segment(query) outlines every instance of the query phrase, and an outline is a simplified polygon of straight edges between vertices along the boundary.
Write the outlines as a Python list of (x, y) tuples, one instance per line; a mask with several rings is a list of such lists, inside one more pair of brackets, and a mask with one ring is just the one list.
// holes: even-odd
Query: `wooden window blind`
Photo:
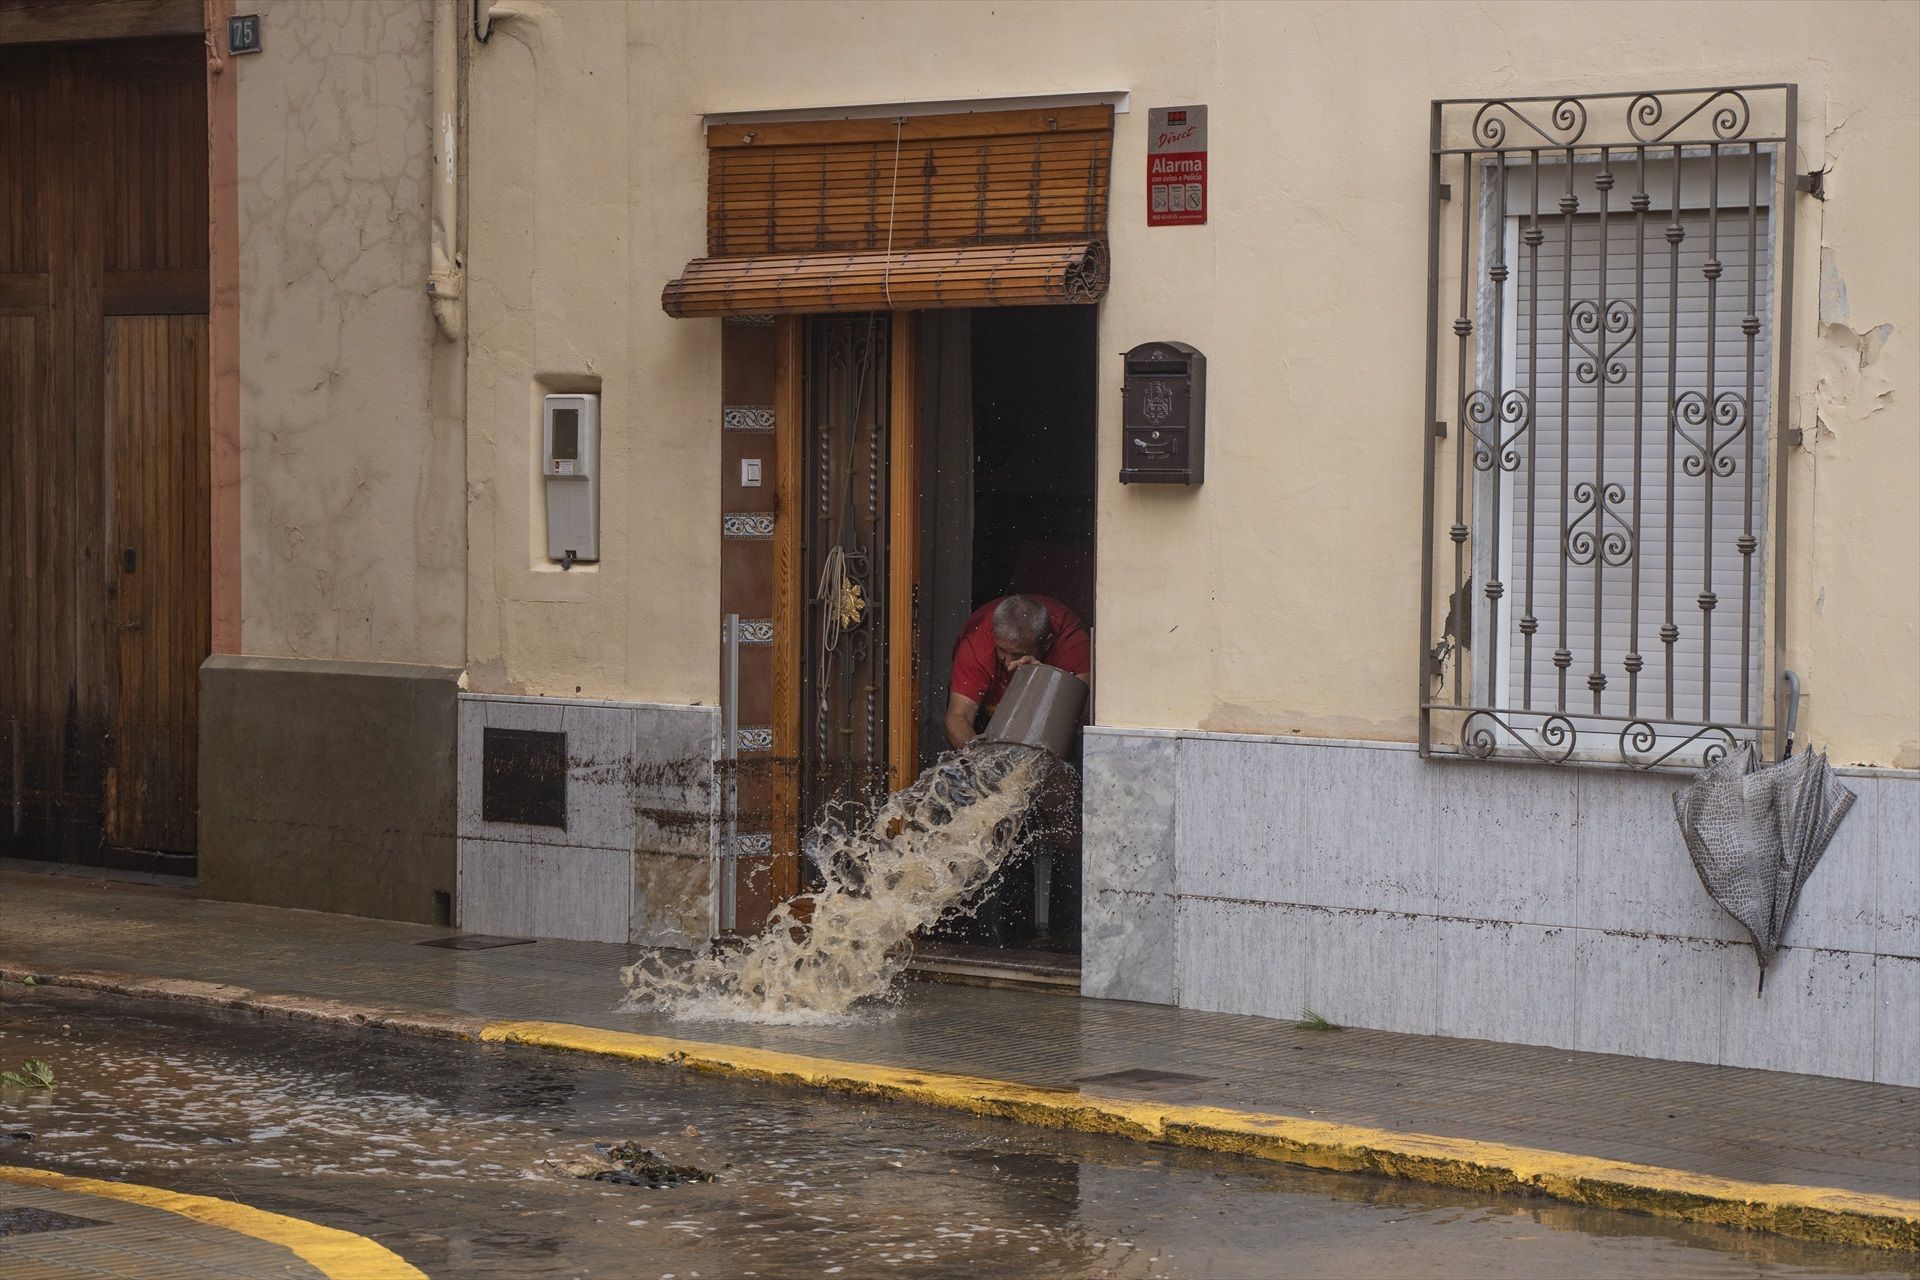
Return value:
[(662, 303), (672, 315), (700, 315), (1014, 305), (1098, 300), (1106, 286), (1105, 238), (1112, 146), (1112, 107), (1100, 105), (1037, 110), (795, 123), (731, 124), (709, 132), (707, 254), (667, 287)]

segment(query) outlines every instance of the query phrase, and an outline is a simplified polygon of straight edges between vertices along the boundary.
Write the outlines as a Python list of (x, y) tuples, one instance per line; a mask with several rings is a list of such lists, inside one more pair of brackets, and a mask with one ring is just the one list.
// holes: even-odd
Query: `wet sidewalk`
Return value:
[[(1893, 1238), (1913, 1236), (1920, 1212), (1920, 1090), (1844, 1080), (1354, 1029), (1318, 1033), (1271, 1020), (1026, 992), (912, 982), (898, 1008), (849, 1027), (785, 1027), (684, 1023), (619, 1010), (619, 970), (636, 948), (555, 941), (468, 951), (428, 945), (452, 930), (198, 900), (183, 891), (0, 871), (0, 973), (356, 1021), (387, 1022), (416, 1032), (473, 1037), (507, 1023), (557, 1024), (629, 1034), (637, 1057), (659, 1056), (659, 1036), (707, 1050), (734, 1045), (745, 1063), (753, 1051), (888, 1070), (1004, 1082), (1050, 1097), (1115, 1099), (1110, 1115), (1239, 1113), (1285, 1126), (1288, 1118), (1411, 1139), (1406, 1165), (1354, 1163), (1419, 1178), (1419, 1151), (1475, 1145), (1667, 1171), (1675, 1193), (1738, 1200), (1756, 1189), (1833, 1189), (1867, 1198), (1905, 1224)], [(545, 1041), (598, 1048), (586, 1034)], [(1593, 1181), (1576, 1159), (1568, 1178)]]

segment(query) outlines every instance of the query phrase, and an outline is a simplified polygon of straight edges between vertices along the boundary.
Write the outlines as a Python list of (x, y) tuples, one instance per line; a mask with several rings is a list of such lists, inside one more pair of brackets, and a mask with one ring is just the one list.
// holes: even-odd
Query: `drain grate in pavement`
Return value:
[(70, 1230), (107, 1225), (101, 1221), (38, 1208), (0, 1205), (0, 1238)]
[(1136, 1068), (1078, 1078), (1077, 1084), (1104, 1084), (1127, 1085), (1150, 1088), (1166, 1085), (1182, 1085), (1204, 1083), (1213, 1078), (1175, 1072)]
[(459, 950), (479, 950), (532, 944), (534, 939), (475, 934), (462, 934), (418, 942), (419, 946)]

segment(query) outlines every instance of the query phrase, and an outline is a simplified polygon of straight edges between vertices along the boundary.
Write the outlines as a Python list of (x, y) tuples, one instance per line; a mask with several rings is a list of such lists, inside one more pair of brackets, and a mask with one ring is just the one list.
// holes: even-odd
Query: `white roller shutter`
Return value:
[[(1599, 217), (1575, 216), (1570, 288), (1562, 217), (1540, 218), (1537, 315), (1530, 307), (1533, 259), (1512, 221), (1508, 241), (1513, 270), (1505, 307), (1510, 388), (1533, 389), (1531, 447), (1504, 485), (1502, 664), (1510, 707), (1553, 711), (1561, 701), (1553, 651), (1562, 645), (1560, 592), (1565, 578), (1566, 711), (1575, 716), (1596, 710), (1588, 676), (1597, 670), (1607, 678), (1599, 709), (1602, 715), (1737, 725), (1764, 719), (1764, 618), (1771, 325), (1768, 210), (1761, 206), (1750, 227), (1743, 180), (1738, 209), (1683, 211), (1676, 293), (1666, 210), (1649, 212), (1639, 233), (1631, 211), (1608, 216), (1604, 262), (1606, 300), (1637, 304), (1628, 331), (1579, 335), (1625, 370), (1620, 384), (1581, 382), (1563, 369), (1593, 358), (1575, 342), (1568, 362), (1563, 335), (1568, 306), (1600, 302), (1603, 261)], [(1677, 432), (1669, 441), (1669, 405), (1690, 392), (1706, 404), (1723, 400), (1744, 420), (1744, 433), (1733, 439), (1734, 423), (1712, 429), (1722, 474)], [(1563, 549), (1563, 531), (1630, 535), (1625, 563), (1570, 564)], [(1528, 608), (1527, 547), (1532, 534), (1532, 613), (1540, 622), (1533, 639), (1529, 701), (1521, 620)], [(1578, 516), (1590, 502), (1581, 485), (1621, 486), (1615, 514)], [(1704, 621), (1698, 598), (1708, 587), (1719, 599), (1711, 617), (1711, 674), (1703, 681)], [(1671, 579), (1674, 669), (1670, 708), (1663, 626), (1668, 622)], [(1742, 330), (1751, 272), (1759, 327), (1751, 342)], [(1643, 657), (1636, 705), (1629, 706), (1628, 654)], [(1715, 286), (1704, 276), (1711, 235), (1722, 272)], [(1681, 423), (1704, 446), (1708, 424)], [(1758, 550), (1743, 557), (1740, 542), (1750, 533)], [(1636, 280), (1636, 241), (1645, 252)], [(1637, 564), (1639, 616), (1632, 609)]]

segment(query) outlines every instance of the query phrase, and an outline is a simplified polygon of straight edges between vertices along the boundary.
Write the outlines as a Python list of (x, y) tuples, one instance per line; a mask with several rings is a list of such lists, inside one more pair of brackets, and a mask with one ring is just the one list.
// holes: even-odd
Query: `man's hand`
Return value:
[(1041, 664), (1037, 656), (1032, 654), (1028, 654), (1010, 660), (1005, 663), (1006, 670), (1010, 673), (1028, 666), (1037, 666)]
[(956, 749), (964, 747), (975, 738), (974, 726), (980, 704), (958, 694), (951, 694), (945, 720), (945, 728), (951, 746)]

